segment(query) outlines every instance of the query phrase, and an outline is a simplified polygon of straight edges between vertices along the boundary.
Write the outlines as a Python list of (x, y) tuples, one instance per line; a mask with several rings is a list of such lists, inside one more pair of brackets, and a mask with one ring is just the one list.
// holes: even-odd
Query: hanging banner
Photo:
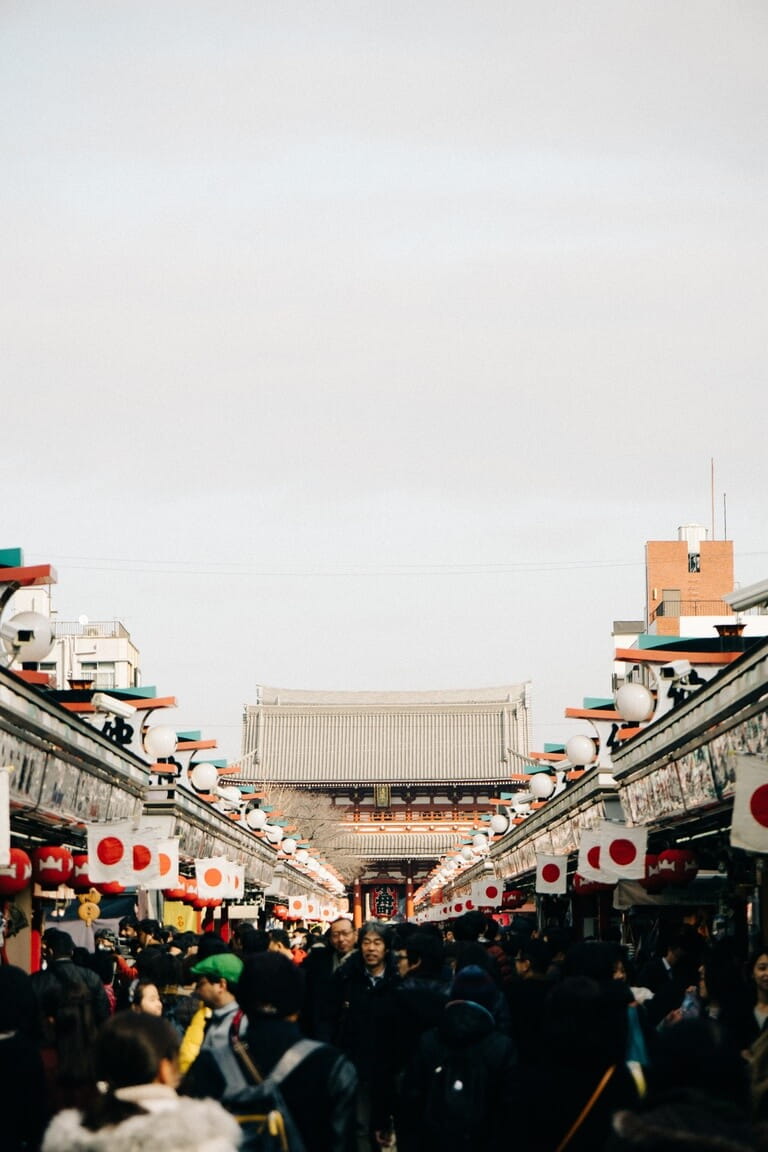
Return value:
[(168, 889), (177, 888), (179, 884), (179, 838), (161, 836), (156, 845), (156, 856), (157, 864), (155, 876), (136, 881), (148, 889)]
[(585, 881), (592, 883), (615, 883), (615, 878), (601, 867), (601, 847), (599, 831), (584, 830), (581, 835), (576, 873)]
[(304, 918), (307, 914), (307, 898), (303, 896), (293, 896), (288, 901), (289, 917), (293, 919), (299, 919)]
[(203, 899), (221, 899), (225, 898), (230, 887), (229, 870), (231, 866), (229, 861), (222, 857), (213, 857), (195, 860), (195, 873), (198, 891), (198, 898)]
[(89, 824), (87, 830), (88, 856), (88, 874), (93, 884), (115, 881), (124, 885), (131, 885), (135, 882), (132, 856), (133, 840), (133, 821), (121, 821), (119, 822)]
[(731, 833), (731, 845), (751, 852), (768, 853), (768, 758), (763, 755), (738, 754), (732, 757), (735, 774), (735, 786)]
[(567, 892), (567, 856), (536, 855), (537, 868), (535, 889), (536, 893), (541, 894), (561, 895)]
[(10, 773), (14, 767), (10, 765), (0, 766), (0, 867), (7, 867), (10, 863), (10, 850), (11, 846), (10, 831)]
[[(503, 882), (494, 879), (477, 881), (472, 883), (470, 901), (474, 908), (485, 907), (501, 907), (503, 892)], [(472, 910), (468, 903), (467, 910)]]
[(598, 830), (600, 850), (599, 864), (602, 871), (608, 874), (608, 883), (619, 879), (645, 879), (645, 857), (647, 849), (647, 828), (643, 826), (631, 827), (610, 821), (602, 821)]

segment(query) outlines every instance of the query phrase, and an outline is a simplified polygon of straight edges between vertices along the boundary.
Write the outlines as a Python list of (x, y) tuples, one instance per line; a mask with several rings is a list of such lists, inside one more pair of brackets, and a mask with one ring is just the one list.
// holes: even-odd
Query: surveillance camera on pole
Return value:
[(124, 719), (129, 719), (133, 717), (135, 713), (135, 706), (129, 703), (102, 692), (95, 692), (91, 698), (91, 702), (97, 711), (107, 714), (118, 716)]

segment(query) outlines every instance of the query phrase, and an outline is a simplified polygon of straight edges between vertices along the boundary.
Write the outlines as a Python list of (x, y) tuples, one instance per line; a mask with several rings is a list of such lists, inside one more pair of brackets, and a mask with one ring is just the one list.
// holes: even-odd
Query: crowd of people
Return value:
[(119, 935), (99, 930), (94, 953), (76, 948), (65, 930), (51, 927), (43, 935), (44, 966), (31, 976), (11, 965), (0, 967), (0, 1090), (4, 1094), (2, 1148), (10, 1152), (126, 1152), (158, 1146), (166, 1152), (229, 1152), (263, 1148), (268, 1137), (292, 1152), (460, 1152), (486, 1145), (526, 1152), (666, 1152), (686, 1149), (719, 1152), (768, 1152), (768, 948), (746, 961), (727, 938), (712, 942), (691, 926), (669, 933), (654, 956), (637, 965), (618, 943), (573, 940), (566, 929), (501, 934), (494, 919), (468, 912), (443, 933), (437, 925), (365, 923), (357, 932), (347, 917), (299, 941), (281, 929), (265, 932), (241, 923), (227, 942), (217, 933), (176, 933), (152, 920), (122, 920)]

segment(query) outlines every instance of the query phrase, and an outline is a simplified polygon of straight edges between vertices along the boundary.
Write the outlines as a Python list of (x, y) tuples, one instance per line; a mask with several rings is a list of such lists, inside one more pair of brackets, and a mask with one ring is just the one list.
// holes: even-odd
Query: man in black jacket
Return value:
[(69, 989), (84, 985), (88, 991), (92, 1007), (94, 1024), (101, 1023), (110, 1016), (110, 1008), (108, 998), (98, 975), (92, 970), (75, 964), (73, 960), (74, 944), (71, 936), (63, 930), (52, 928), (45, 930), (42, 940), (42, 951), (47, 967), (31, 975), (32, 986), (45, 1015), (52, 1015), (51, 1006), (59, 1002)]
[(333, 1041), (354, 1063), (359, 1079), (357, 1122), (357, 1152), (377, 1152), (391, 1135), (398, 1061), (396, 997), (399, 981), (395, 961), (390, 949), (390, 932), (378, 921), (369, 921), (360, 928), (358, 936), (358, 952), (343, 963), (334, 976), (331, 1000), (334, 1025)]
[[(355, 1104), (357, 1077), (352, 1063), (336, 1049), (318, 1042), (297, 1064), (280, 1084), (279, 1091), (308, 1152), (355, 1152)], [(238, 1000), (249, 1021), (245, 1038), (246, 1056), (264, 1079), (270, 1074), (287, 1051), (304, 1039), (296, 1022), (304, 991), (301, 968), (275, 951), (246, 956), (237, 991)], [(237, 1114), (253, 1112), (254, 1090), (248, 1088), (224, 1099), (224, 1105)]]
[(301, 1028), (307, 1036), (326, 1042), (331, 1042), (334, 1025), (331, 996), (334, 974), (339, 968), (354, 952), (356, 941), (356, 932), (351, 921), (345, 917), (340, 917), (331, 923), (328, 934), (328, 945), (312, 945), (301, 967), (305, 980), (305, 997), (300, 1019)]

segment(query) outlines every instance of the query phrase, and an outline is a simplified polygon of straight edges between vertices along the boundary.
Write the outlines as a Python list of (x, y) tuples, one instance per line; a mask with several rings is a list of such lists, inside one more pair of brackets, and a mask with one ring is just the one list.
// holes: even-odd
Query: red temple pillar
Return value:
[(359, 880), (355, 880), (353, 886), (353, 923), (355, 928), (358, 929), (362, 926), (363, 917), (362, 887)]
[(414, 916), (413, 885), (413, 880), (409, 875), (406, 879), (405, 890), (405, 916), (407, 920), (411, 920)]

